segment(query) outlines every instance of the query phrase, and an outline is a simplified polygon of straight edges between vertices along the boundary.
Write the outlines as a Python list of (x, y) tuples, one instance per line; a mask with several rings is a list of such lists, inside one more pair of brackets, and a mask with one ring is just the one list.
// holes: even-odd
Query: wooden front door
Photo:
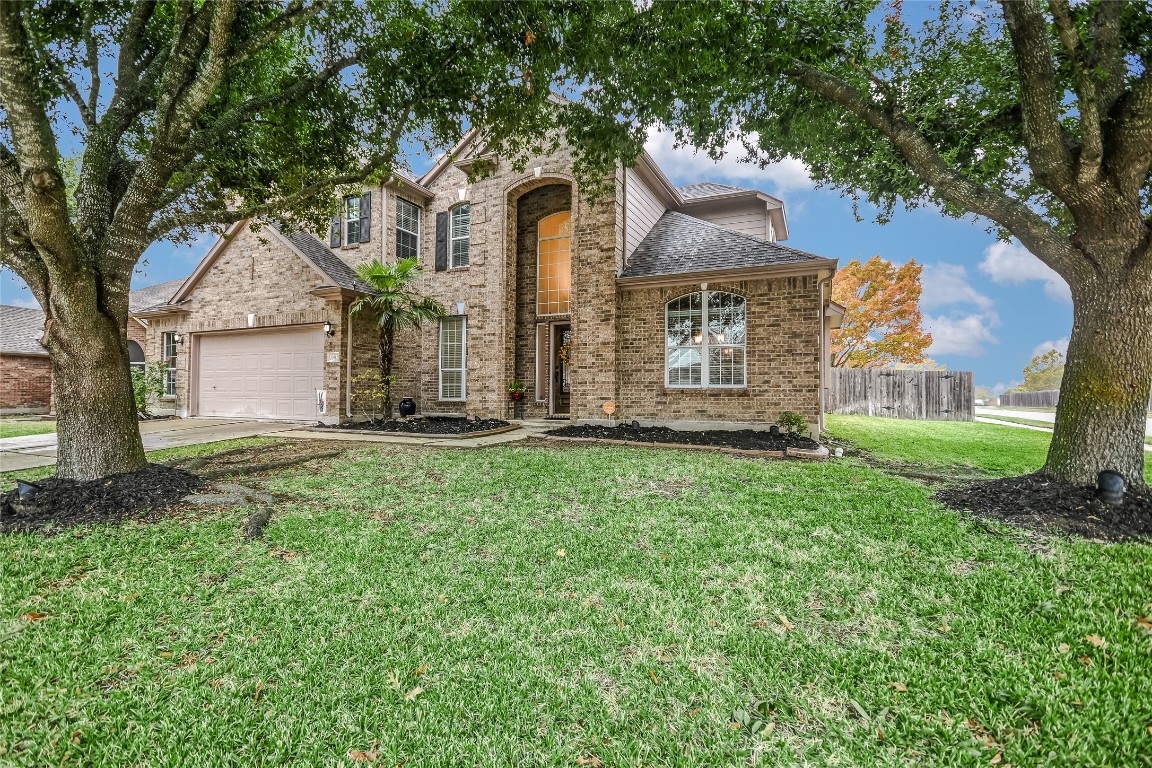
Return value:
[(570, 416), (571, 408), (570, 404), (571, 398), (570, 365), (564, 360), (571, 348), (571, 327), (569, 323), (552, 325), (551, 364), (551, 404), (550, 415), (560, 417)]

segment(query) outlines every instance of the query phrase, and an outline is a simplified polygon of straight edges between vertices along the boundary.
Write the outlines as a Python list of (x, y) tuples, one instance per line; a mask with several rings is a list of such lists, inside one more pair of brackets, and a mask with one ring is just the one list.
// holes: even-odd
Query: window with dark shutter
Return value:
[(366, 243), (370, 241), (371, 237), (371, 223), (372, 195), (371, 191), (367, 191), (361, 196), (359, 227), (359, 242)]
[(396, 255), (397, 259), (419, 258), (420, 208), (409, 201), (398, 198), (396, 209)]
[(358, 196), (349, 196), (344, 199), (344, 211), (345, 243), (349, 245), (360, 243), (361, 202), (362, 198)]
[(340, 216), (333, 216), (330, 223), (330, 247), (335, 248), (340, 247), (342, 243), (342, 224)]
[(448, 212), (439, 212), (436, 216), (435, 266), (435, 271), (446, 271), (448, 264), (447, 244), (448, 234)]

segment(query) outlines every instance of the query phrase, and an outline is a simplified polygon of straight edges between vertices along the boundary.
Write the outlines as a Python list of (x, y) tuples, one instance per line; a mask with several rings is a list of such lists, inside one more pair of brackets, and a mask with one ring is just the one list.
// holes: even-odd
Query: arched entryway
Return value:
[(516, 310), (514, 377), (527, 385), (528, 394), (524, 408), (524, 416), (566, 418), (570, 412), (572, 380), (569, 362), (571, 346), (573, 232), (572, 186), (566, 181), (549, 180), (534, 184), (509, 201), (515, 236)]

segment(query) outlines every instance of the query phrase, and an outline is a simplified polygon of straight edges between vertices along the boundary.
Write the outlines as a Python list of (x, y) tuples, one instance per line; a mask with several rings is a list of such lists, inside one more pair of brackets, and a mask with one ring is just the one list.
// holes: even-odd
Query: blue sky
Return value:
[[(646, 147), (675, 184), (709, 180), (760, 189), (784, 200), (790, 227), (789, 246), (839, 260), (841, 264), (878, 254), (899, 264), (912, 259), (924, 264), (922, 309), (927, 329), (935, 336), (930, 356), (954, 369), (975, 371), (977, 383), (1000, 389), (1022, 380), (1022, 369), (1036, 353), (1053, 346), (1064, 349), (1071, 326), (1071, 304), (1067, 288), (1058, 276), (1016, 243), (999, 243), (978, 221), (948, 219), (934, 210), (898, 211), (889, 225), (855, 221), (850, 200), (832, 190), (816, 190), (799, 162), (790, 161), (764, 169), (738, 161), (742, 154), (737, 141), (731, 144), (733, 151), (718, 164), (690, 149), (674, 149), (671, 136), (652, 132)], [(207, 234), (193, 245), (154, 244), (138, 267), (134, 287), (141, 287), (188, 275), (216, 238)], [(5, 269), (0, 277), (0, 303), (35, 306), (29, 291), (15, 275)]]

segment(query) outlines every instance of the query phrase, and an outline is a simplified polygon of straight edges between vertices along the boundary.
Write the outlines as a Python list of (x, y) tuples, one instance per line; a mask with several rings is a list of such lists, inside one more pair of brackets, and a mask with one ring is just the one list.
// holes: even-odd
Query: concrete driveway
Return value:
[[(145, 451), (257, 436), (299, 429), (301, 425), (294, 423), (223, 419), (193, 418), (148, 421), (139, 423)], [(0, 472), (15, 471), (56, 464), (57, 436), (52, 433), (0, 439)]]

